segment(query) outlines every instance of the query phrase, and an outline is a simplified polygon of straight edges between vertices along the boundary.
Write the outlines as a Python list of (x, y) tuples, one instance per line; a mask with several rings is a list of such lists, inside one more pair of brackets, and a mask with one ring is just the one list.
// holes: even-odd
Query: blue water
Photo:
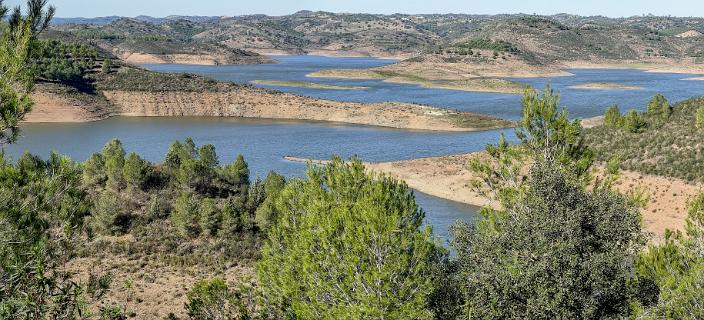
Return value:
[[(339, 90), (270, 86), (260, 86), (303, 95), (341, 101), (370, 102), (399, 101), (424, 104), (466, 111), (483, 113), (514, 120), (520, 117), (520, 95), (488, 93), (478, 93), (454, 90), (424, 88), (416, 85), (390, 83), (377, 80), (359, 80), (305, 77), (311, 72), (330, 69), (349, 69), (375, 67), (393, 63), (393, 60), (383, 60), (368, 58), (338, 58), (311, 56), (277, 56), (278, 64), (261, 65), (207, 66), (179, 65), (146, 65), (148, 69), (164, 72), (187, 72), (200, 74), (222, 80), (243, 83), (248, 83), (254, 80), (276, 80), (305, 81), (344, 86), (364, 86), (370, 89), (358, 90)], [(657, 93), (662, 93), (671, 101), (678, 101), (699, 95), (704, 95), (704, 81), (682, 81), (698, 75), (658, 73), (651, 73), (638, 70), (622, 69), (568, 69), (574, 76), (543, 78), (511, 79), (541, 89), (549, 83), (560, 93), (562, 103), (574, 118), (585, 118), (602, 115), (608, 106), (615, 104), (620, 106), (622, 111), (631, 108), (644, 110), (648, 100)], [(570, 86), (596, 82), (609, 82), (641, 87), (641, 90), (593, 90), (569, 88)]]
[[(221, 163), (231, 163), (240, 152), (249, 163), (251, 175), (264, 177), (271, 169), (287, 176), (303, 176), (306, 164), (287, 161), (282, 158), (287, 155), (318, 159), (328, 159), (334, 154), (347, 158), (357, 156), (366, 161), (391, 161), (482, 150), (488, 141), (497, 141), (500, 131), (464, 133), (448, 133), (391, 129), (318, 122), (312, 122), (206, 117), (176, 117), (168, 118), (115, 117), (103, 121), (71, 124), (24, 124), (21, 138), (17, 144), (5, 147), (5, 152), (15, 158), (25, 151), (46, 156), (53, 150), (80, 160), (86, 159), (94, 152), (99, 151), (106, 142), (115, 137), (121, 140), (127, 152), (136, 152), (150, 162), (161, 162), (171, 143), (191, 136), (198, 145), (212, 144), (216, 147)], [(476, 207), (445, 200), (418, 193), (417, 200), (427, 213), (427, 221), (431, 224), (442, 241), (446, 241), (449, 225), (460, 219), (470, 220), (476, 215)]]
[[(100, 150), (107, 141), (115, 137), (122, 141), (128, 152), (135, 151), (151, 162), (160, 162), (172, 141), (192, 137), (198, 145), (209, 143), (216, 146), (221, 162), (229, 163), (241, 152), (249, 163), (253, 175), (264, 176), (271, 169), (288, 176), (302, 176), (306, 165), (283, 160), (284, 155), (327, 160), (333, 153), (346, 157), (356, 155), (366, 161), (393, 161), (482, 150), (486, 144), (496, 142), (501, 131), (450, 133), (402, 130), (363, 126), (313, 122), (198, 117), (178, 118), (143, 118), (115, 117), (101, 122), (70, 124), (23, 124), (23, 135), (17, 144), (5, 147), (5, 153), (17, 158), (25, 150), (46, 156), (52, 149), (82, 161), (92, 153)], [(313, 81), (327, 84), (370, 87), (364, 90), (333, 90), (285, 87), (272, 87), (279, 90), (309, 96), (346, 101), (372, 102), (387, 101), (413, 102), (489, 114), (509, 119), (517, 119), (520, 115), (520, 96), (422, 88), (415, 85), (387, 83), (375, 80), (351, 80), (306, 78), (306, 74), (320, 70), (340, 68), (365, 68), (384, 65), (394, 61), (363, 58), (334, 58), (307, 56), (276, 57), (280, 64), (226, 66), (148, 65), (150, 69), (165, 72), (192, 72), (223, 80), (245, 83), (255, 80), (276, 80)], [(561, 92), (563, 103), (574, 117), (589, 117), (600, 115), (610, 104), (618, 104), (624, 109), (630, 107), (644, 109), (647, 101), (654, 93), (661, 92), (673, 102), (704, 93), (704, 82), (680, 80), (693, 75), (648, 73), (632, 70), (570, 70), (576, 76), (516, 80), (542, 88), (548, 81)], [(417, 193), (417, 200), (427, 213), (426, 218), (443, 242), (448, 240), (448, 227), (458, 219), (473, 220), (478, 208)], [(612, 82), (643, 87), (643, 90), (581, 90), (567, 88), (573, 85), (593, 82)], [(509, 129), (507, 136), (512, 137)]]

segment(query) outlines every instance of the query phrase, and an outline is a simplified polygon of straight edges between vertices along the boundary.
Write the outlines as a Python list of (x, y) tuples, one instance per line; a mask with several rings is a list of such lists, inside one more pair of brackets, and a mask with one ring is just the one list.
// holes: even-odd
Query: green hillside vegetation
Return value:
[(701, 143), (704, 139), (704, 133), (701, 129), (704, 106), (704, 98), (694, 98), (671, 105), (659, 94), (651, 101), (646, 112), (629, 111), (622, 115), (615, 106), (606, 112), (605, 125), (585, 130), (585, 143), (594, 149), (599, 160), (607, 162), (611, 156), (618, 156), (621, 160), (623, 169), (664, 176), (677, 178), (693, 182), (704, 182), (704, 165), (701, 149)]
[[(264, 179), (251, 179), (248, 165), (240, 155), (229, 165), (220, 165), (215, 149), (212, 145), (196, 146), (191, 139), (172, 144), (162, 164), (151, 164), (133, 153), (127, 154), (118, 140), (109, 141), (101, 153), (93, 154), (82, 166), (82, 186), (92, 203), (91, 216), (87, 221), (89, 234), (118, 235), (131, 234), (136, 240), (129, 249), (118, 246), (111, 246), (109, 242), (97, 241), (90, 243), (78, 254), (105, 257), (120, 255), (149, 260), (153, 257), (172, 265), (181, 266), (219, 267), (232, 261), (246, 263), (257, 258), (261, 239), (260, 231), (271, 223), (267, 203), (283, 188), (285, 181), (283, 177), (272, 172)], [(198, 238), (209, 239), (204, 246), (180, 247), (178, 243)]]
[(403, 15), (343, 14), (304, 11), (291, 15), (277, 17), (258, 15), (210, 19), (170, 19), (162, 21), (118, 19), (106, 25), (68, 24), (55, 27), (55, 29), (98, 44), (102, 47), (151, 53), (221, 51), (225, 48), (232, 50), (250, 49), (267, 50), (281, 50), (292, 53), (302, 53), (333, 48), (341, 52), (361, 50), (373, 55), (410, 54), (440, 52), (467, 56), (482, 51), (482, 55), (502, 54), (519, 56), (527, 62), (535, 64), (547, 64), (556, 61), (592, 61), (647, 60), (653, 58), (678, 59), (701, 59), (704, 37), (678, 37), (682, 32), (693, 31), (704, 32), (704, 19), (650, 16), (625, 18), (587, 17), (568, 15), (541, 16), (529, 15)]
[[(604, 126), (586, 130), (559, 105), (559, 98), (549, 86), (542, 93), (530, 88), (523, 94), (521, 119), (515, 131), (518, 144), (509, 144), (504, 137), (487, 147), (487, 158), (475, 158), (469, 165), (476, 179), (467, 182), (500, 205), (482, 208), (480, 218), (472, 225), (460, 221), (451, 228), (453, 256), (436, 241), (412, 192), (404, 182), (367, 171), (359, 158), (345, 162), (337, 157), (323, 167), (310, 164), (305, 177), (288, 180), (272, 172), (264, 180), (251, 178), (248, 163), (239, 155), (231, 164), (222, 165), (213, 145), (198, 146), (190, 139), (173, 142), (160, 164), (153, 164), (126, 150), (116, 138), (81, 164), (54, 152), (46, 159), (26, 153), (17, 160), (0, 155), (0, 319), (122, 319), (154, 316), (134, 313), (132, 305), (146, 302), (134, 297), (134, 277), (144, 276), (145, 267), (169, 267), (172, 272), (192, 275), (193, 283), (167, 283), (172, 287), (188, 288), (182, 308), (187, 319), (525, 319), (701, 319), (704, 315), (704, 194), (690, 202), (685, 231), (668, 233), (664, 243), (646, 246), (637, 198), (620, 194), (612, 185), (619, 173), (617, 163), (610, 161), (604, 178), (595, 179), (593, 164), (607, 155), (637, 164), (653, 158), (665, 176), (683, 174), (679, 168), (699, 160), (699, 130), (704, 124), (702, 97), (672, 105), (661, 95), (653, 97), (644, 113), (630, 111), (623, 116), (616, 107), (609, 109)], [(31, 108), (30, 93), (38, 68), (32, 59), (38, 35), (56, 12), (42, 0), (29, 0), (26, 16), (19, 9), (10, 15), (8, 27), (0, 39), (0, 123), (2, 143), (14, 143), (19, 133), (18, 123)], [(111, 271), (127, 274), (125, 301), (109, 301), (114, 275), (96, 272), (89, 264), (74, 273), (67, 266), (83, 258), (118, 261), (122, 266)], [(235, 264), (257, 270), (255, 280), (242, 275), (237, 284), (228, 283), (218, 275)], [(558, 32), (574, 30), (539, 18), (525, 18), (519, 22), (531, 28), (549, 28)], [(359, 29), (370, 26), (376, 15), (349, 16)], [(63, 49), (56, 52), (70, 55), (78, 68), (84, 55)], [(111, 66), (102, 62), (100, 74), (112, 74)], [(703, 176), (699, 169), (690, 168), (695, 182)], [(639, 149), (628, 145), (633, 140), (644, 145)], [(77, 273), (86, 273), (86, 280), (78, 282)], [(0, 4), (0, 21), (8, 11)]]
[(52, 37), (70, 37), (80, 41), (93, 43), (109, 51), (115, 51), (119, 53), (141, 53), (161, 55), (178, 54), (189, 54), (198, 55), (217, 54), (226, 57), (225, 63), (235, 63), (239, 60), (246, 59), (251, 63), (260, 62), (270, 62), (270, 60), (255, 53), (235, 48), (230, 48), (215, 42), (198, 40), (195, 36), (206, 29), (206, 26), (183, 20), (169, 21), (162, 24), (155, 24), (133, 19), (122, 18), (105, 25), (98, 26), (88, 25), (81, 25), (59, 26), (55, 30), (65, 35), (51, 34)]

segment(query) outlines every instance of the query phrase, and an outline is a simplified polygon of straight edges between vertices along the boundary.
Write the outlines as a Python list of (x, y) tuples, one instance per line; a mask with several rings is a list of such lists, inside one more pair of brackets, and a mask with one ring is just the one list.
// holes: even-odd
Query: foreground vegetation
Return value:
[[(640, 224), (639, 197), (621, 195), (611, 187), (619, 168), (619, 159), (610, 156), (605, 175), (595, 179), (594, 161), (602, 156), (583, 142), (599, 130), (637, 135), (659, 126), (666, 129), (676, 118), (693, 120), (691, 130), (704, 124), (704, 109), (670, 105), (661, 95), (653, 98), (645, 115), (632, 111), (623, 116), (614, 107), (605, 118), (607, 128), (586, 132), (559, 107), (559, 97), (548, 87), (542, 94), (530, 88), (524, 93), (522, 118), (516, 131), (519, 144), (509, 145), (505, 139), (487, 147), (488, 158), (474, 160), (469, 164), (478, 179), (471, 184), (498, 204), (482, 210), (482, 216), (475, 225), (459, 223), (452, 227), (454, 257), (434, 239), (431, 227), (423, 226), (425, 214), (404, 182), (366, 171), (358, 158), (345, 162), (338, 158), (321, 167), (310, 165), (304, 178), (288, 180), (273, 172), (264, 180), (250, 180), (248, 165), (240, 155), (232, 164), (222, 166), (212, 144), (198, 147), (191, 139), (174, 142), (160, 164), (149, 163), (134, 153), (127, 154), (119, 140), (112, 141), (82, 164), (55, 153), (45, 160), (27, 153), (15, 161), (0, 157), (0, 319), (124, 319), (138, 316), (124, 303), (103, 303), (113, 284), (111, 274), (91, 273), (83, 282), (65, 266), (84, 257), (154, 260), (182, 268), (192, 265), (212, 265), (213, 271), (190, 286), (182, 314), (191, 319), (461, 319), (576, 318), (701, 319), (704, 314), (704, 196), (692, 200), (684, 232), (670, 232), (663, 244), (647, 246)], [(0, 115), (4, 142), (13, 143), (19, 130), (17, 123), (32, 105), (28, 97), (34, 77), (31, 57), (38, 32), (51, 18), (54, 9), (44, 9), (45, 1), (29, 1), (29, 15), (14, 14), (0, 44)], [(233, 261), (254, 265), (256, 278), (234, 284), (209, 275)], [(136, 239), (128, 246), (113, 246), (111, 241), (121, 237)]]

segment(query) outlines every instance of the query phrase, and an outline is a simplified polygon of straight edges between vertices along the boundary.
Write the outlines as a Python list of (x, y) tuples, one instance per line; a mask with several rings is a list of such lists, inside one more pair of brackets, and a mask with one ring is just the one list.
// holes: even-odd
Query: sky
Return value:
[[(57, 7), (57, 17), (92, 17), (116, 15), (133, 17), (140, 15), (159, 17), (174, 15), (231, 16), (251, 14), (286, 15), (301, 10), (359, 13), (380, 13), (384, 14), (401, 13), (454, 13), (487, 14), (510, 13), (544, 14), (567, 13), (583, 15), (602, 15), (612, 17), (620, 17), (647, 14), (681, 16), (704, 16), (704, 0), (559, 0), (389, 0), (201, 0), (197, 1), (189, 0), (48, 0)], [(25, 0), (4, 0), (7, 5), (25, 4)]]

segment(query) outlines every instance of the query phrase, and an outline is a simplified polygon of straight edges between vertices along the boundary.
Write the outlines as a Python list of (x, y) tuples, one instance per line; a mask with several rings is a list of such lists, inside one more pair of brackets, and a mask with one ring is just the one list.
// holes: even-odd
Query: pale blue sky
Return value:
[[(50, 0), (58, 9), (58, 17), (90, 17), (115, 15), (126, 16), (149, 15), (157, 17), (172, 15), (192, 15), (231, 16), (249, 14), (285, 15), (301, 10), (364, 13), (461, 13), (484, 14), (509, 13), (536, 13), (541, 14), (570, 13), (584, 15), (604, 15), (614, 17), (638, 15), (650, 13), (658, 15), (689, 16), (704, 16), (704, 0), (564, 0), (560, 1), (540, 0), (201, 0), (197, 1), (187, 0)], [(7, 4), (12, 6), (26, 2), (23, 0), (6, 0)]]

